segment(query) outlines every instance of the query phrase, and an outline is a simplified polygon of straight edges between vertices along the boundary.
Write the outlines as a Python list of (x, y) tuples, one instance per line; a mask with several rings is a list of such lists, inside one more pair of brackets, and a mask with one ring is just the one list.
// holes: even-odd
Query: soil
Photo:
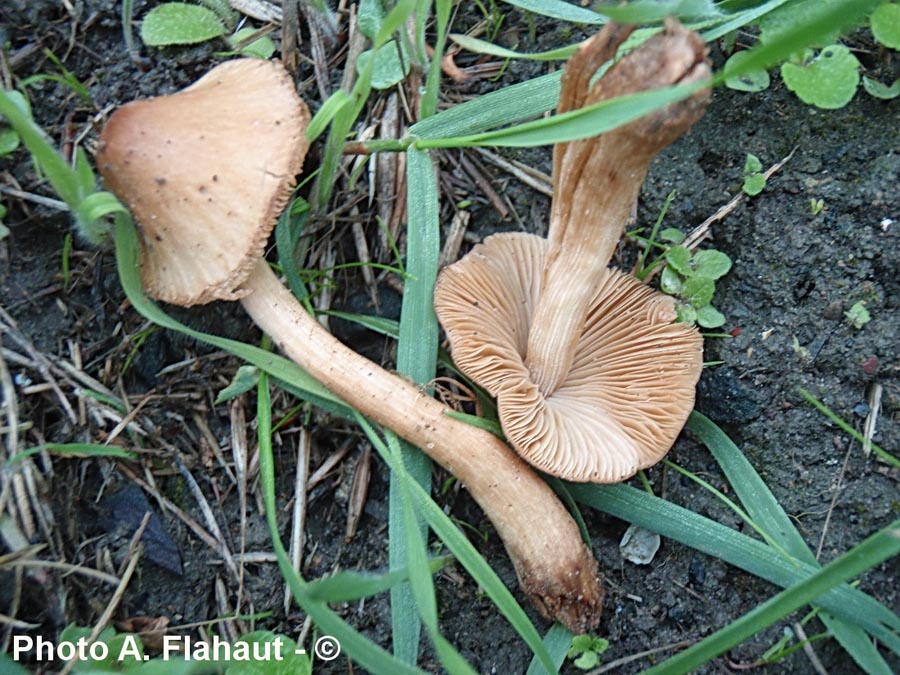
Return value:
[[(696, 407), (724, 427), (760, 473), (823, 563), (899, 517), (899, 474), (871, 456), (805, 401), (798, 390), (805, 388), (859, 430), (870, 411), (868, 396), (875, 384), (884, 388), (875, 441), (896, 455), (900, 446), (900, 212), (900, 128), (896, 104), (860, 93), (843, 110), (823, 111), (801, 104), (775, 77), (771, 89), (754, 95), (718, 89), (702, 122), (654, 162), (638, 204), (635, 226), (653, 224), (670, 190), (677, 192), (664, 224), (688, 232), (740, 193), (745, 153), (755, 153), (766, 167), (791, 156), (757, 197), (745, 198), (713, 227), (704, 245), (728, 253), (735, 267), (718, 285), (714, 303), (726, 315), (725, 337), (707, 338), (705, 370)], [(137, 521), (149, 507), (155, 513), (144, 539), (146, 551), (113, 619), (122, 628), (133, 617), (164, 617), (174, 625), (206, 622), (233, 610), (238, 597), (243, 614), (265, 613), (225, 630), (270, 629), (296, 637), (305, 626), (302, 611), (283, 609), (283, 581), (269, 558), (246, 564), (241, 592), (219, 556), (163, 504), (159, 494), (208, 529), (187, 475), (196, 480), (232, 550), (241, 550), (240, 506), (230, 469), (232, 448), (256, 415), (252, 393), (220, 405), (214, 399), (241, 365), (232, 358), (147, 325), (124, 301), (111, 252), (74, 239), (64, 273), (69, 217), (32, 200), (3, 195), (10, 235), (0, 243), (0, 301), (3, 311), (3, 349), (21, 426), (17, 446), (11, 447), (7, 413), (3, 436), (7, 453), (43, 442), (106, 442), (122, 420), (122, 411), (85, 395), (84, 384), (63, 363), (97, 380), (130, 408), (143, 435), (120, 435), (119, 443), (147, 448), (139, 464), (38, 455), (15, 481), (4, 474), (0, 508), (16, 516), (0, 528), (0, 556), (17, 548), (10, 529), (18, 529), (33, 544), (46, 544), (40, 556), (120, 574)], [(91, 93), (89, 103), (54, 81), (37, 82), (29, 91), (37, 121), (66, 149), (80, 134), (90, 149), (103, 118), (117, 103), (182, 88), (208, 69), (221, 45), (147, 51), (142, 69), (129, 60), (122, 41), (118, 3), (111, 0), (66, 3), (13, 0), (0, 8), (0, 41), (7, 45), (1, 73), (18, 83), (35, 74), (60, 72), (41, 50), (50, 49)], [(624, 561), (617, 547), (627, 524), (601, 513), (585, 513), (608, 591), (600, 632), (611, 641), (604, 662), (654, 647), (697, 640), (756, 606), (777, 590), (764, 581), (668, 540), (648, 567)], [(310, 492), (302, 573), (312, 579), (339, 569), (386, 569), (387, 471), (378, 458), (369, 459), (357, 430), (323, 415), (296, 413), (294, 400), (279, 392), (274, 399), (279, 515), (283, 536), (289, 535), (298, 447), (305, 429), (311, 431), (311, 471), (340, 451), (344, 456)], [(0, 613), (30, 624), (14, 630), (56, 639), (66, 624), (94, 625), (113, 589), (88, 577), (32, 568), (19, 575), (0, 564)], [(481, 673), (522, 673), (530, 653), (465, 574), (452, 566), (436, 578), (442, 632)], [(468, 243), (510, 228), (545, 232), (549, 200), (493, 168), (484, 171), (511, 211), (504, 218), (459, 167), (459, 152), (441, 155), (446, 223), (460, 199), (472, 200)], [(435, 498), (465, 529), (510, 589), (517, 589), (514, 572), (492, 528), (464, 491), (453, 489)], [(648, 473), (658, 495), (739, 529), (739, 519), (706, 491), (672, 471), (658, 467)], [(510, 11), (498, 40), (531, 52), (573, 42), (583, 34), (547, 21), (531, 32), (518, 10)], [(335, 609), (378, 644), (390, 647), (390, 608), (385, 594)], [(260, 337), (236, 308), (219, 306), (177, 315), (198, 327), (256, 343)], [(546, 64), (512, 63), (497, 81), (480, 78), (462, 85), (445, 80), (447, 104), (547, 72)], [(765, 630), (699, 672), (728, 672), (734, 664), (753, 664), (800, 615)], [(669, 457), (727, 493), (729, 489), (710, 454), (686, 432)], [(900, 562), (894, 558), (864, 575), (860, 588), (900, 612)], [(0, 164), (0, 183), (29, 193), (54, 196), (21, 150)], [(255, 481), (251, 483), (243, 548), (252, 552), (271, 552)], [(392, 367), (391, 345), (373, 334), (333, 321), (333, 330), (355, 348)], [(889, 82), (897, 77), (897, 64), (860, 34), (850, 40), (868, 73)], [(360, 278), (337, 276), (333, 307), (374, 312)], [(355, 537), (344, 541), (354, 475), (368, 463), (372, 473)], [(826, 670), (854, 674), (856, 667), (832, 639), (812, 645)], [(356, 261), (346, 218), (328, 230), (339, 263)], [(757, 672), (815, 672), (803, 650)], [(504, 153), (541, 170), (549, 172), (549, 148)], [(387, 279), (379, 287), (382, 313), (396, 317), (400, 298)], [(380, 227), (361, 202), (359, 220), (376, 251)], [(308, 100), (317, 97), (312, 67), (303, 59), (299, 80)], [(863, 301), (872, 319), (855, 328), (844, 313)], [(328, 47), (336, 81), (343, 59), (340, 42)], [(459, 31), (481, 18), (462, 9), (454, 28)], [(342, 657), (315, 672), (352, 672)], [(652, 662), (641, 658), (614, 672), (637, 672)], [(633, 242), (620, 248), (621, 265), (635, 260)], [(420, 666), (440, 669), (427, 645)], [(142, 16), (151, 3), (136, 1), (135, 16)], [(477, 59), (462, 53), (458, 63), (471, 66)], [(528, 608), (540, 631), (549, 625)], [(810, 636), (823, 630), (814, 622), (805, 627)], [(136, 480), (153, 482), (146, 493)]]

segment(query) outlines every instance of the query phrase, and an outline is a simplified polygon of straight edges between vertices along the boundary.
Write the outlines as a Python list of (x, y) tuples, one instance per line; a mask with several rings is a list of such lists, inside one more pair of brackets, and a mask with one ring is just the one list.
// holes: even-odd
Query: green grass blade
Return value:
[(858, 576), (867, 570), (900, 553), (900, 519), (865, 540), (806, 579), (779, 593), (727, 626), (681, 653), (646, 671), (644, 675), (678, 675), (686, 673), (710, 660), (839, 585)]
[[(860, 443), (865, 443), (865, 438), (855, 429), (805, 389), (799, 387), (799, 392), (807, 401), (844, 431), (850, 435)], [(870, 441), (873, 452), (883, 460), (897, 468), (900, 468), (900, 461), (875, 443)]]
[(119, 447), (88, 443), (47, 443), (25, 449), (9, 458), (8, 463), (14, 463), (30, 456), (46, 451), (56, 454), (80, 458), (89, 457), (107, 457), (131, 460), (137, 459), (137, 455)]
[[(428, 565), (426, 539), (427, 527), (420, 531), (419, 522), (425, 522), (418, 518), (410, 497), (410, 489), (411, 475), (404, 469), (396, 475), (399, 480), (401, 503), (408, 540), (406, 548), (408, 561), (409, 577), (409, 586), (416, 603), (420, 616), (441, 663), (449, 673), (477, 675), (475, 670), (441, 634), (439, 629), (437, 600), (432, 577)], [(398, 438), (393, 432), (387, 431), (386, 436), (389, 447), (399, 466), (403, 467), (405, 453)]]
[(573, 633), (559, 623), (555, 623), (550, 629), (545, 636), (543, 642), (555, 666), (553, 669), (548, 671), (544, 664), (535, 656), (532, 660), (527, 671), (526, 675), (555, 675), (563, 663), (571, 645)]
[(437, 109), (442, 71), (441, 62), (444, 52), (453, 4), (452, 0), (435, 0), (436, 35), (434, 50), (426, 79), (425, 90), (422, 96), (419, 113), (421, 120), (434, 115)]
[[(794, 557), (813, 566), (819, 567), (817, 560), (771, 491), (741, 451), (721, 429), (706, 417), (695, 411), (690, 416), (687, 426), (706, 446), (719, 464), (738, 497), (756, 524), (766, 532), (768, 536)], [(867, 673), (890, 674), (891, 669), (874, 646), (864, 630), (856, 625), (836, 617), (826, 611), (820, 614), (821, 620), (850, 655)]]
[(115, 236), (116, 256), (120, 282), (132, 306), (145, 318), (165, 328), (170, 329), (229, 352), (283, 382), (288, 390), (331, 413), (346, 417), (352, 417), (350, 409), (327, 389), (291, 361), (272, 353), (244, 343), (196, 331), (172, 319), (145, 295), (140, 281), (140, 267), (136, 232), (129, 218), (120, 216), (116, 219)]
[(561, 0), (503, 0), (508, 4), (515, 6), (526, 11), (563, 21), (592, 25), (599, 25), (608, 22), (605, 17), (595, 12)]
[(431, 528), (490, 599), (540, 661), (549, 668), (553, 668), (553, 662), (537, 631), (521, 607), (496, 573), (442, 509), (418, 483), (410, 479), (404, 467), (398, 463), (367, 420), (357, 414), (357, 420), (371, 442), (393, 473), (397, 473), (406, 484), (413, 504)]
[(469, 51), (499, 57), (497, 58), (542, 61), (551, 61), (567, 59), (578, 49), (578, 43), (546, 51), (529, 53), (512, 50), (478, 38), (463, 34), (451, 34), (450, 39), (459, 46)]
[(27, 112), (18, 106), (5, 90), (0, 90), (0, 112), (15, 130), (32, 156), (44, 171), (54, 190), (71, 208), (75, 208), (84, 196), (81, 192), (78, 177), (66, 161), (55, 150), (46, 134), (29, 116)]
[(440, 112), (409, 127), (410, 134), (421, 139), (430, 139), (469, 135), (510, 124), (543, 114), (556, 106), (560, 91), (561, 70), (518, 84), (509, 86)]
[[(308, 582), (308, 594), (311, 599), (318, 600), (329, 603), (350, 602), (373, 596), (386, 591), (396, 584), (408, 579), (410, 575), (409, 568), (381, 574), (376, 574), (345, 570), (333, 575)], [(429, 574), (434, 574), (455, 560), (452, 556), (440, 556), (429, 560), (427, 564)]]
[(688, 97), (709, 83), (691, 83), (625, 95), (574, 110), (510, 127), (476, 134), (446, 138), (419, 138), (414, 145), (420, 148), (432, 148), (486, 146), (525, 147), (571, 141), (600, 134), (627, 123), (660, 108)]
[(275, 497), (275, 472), (272, 439), (270, 398), (267, 375), (261, 374), (258, 389), (257, 417), (259, 450), (259, 471), (268, 526), (281, 573), (287, 582), (295, 599), (322, 632), (338, 639), (343, 650), (367, 670), (377, 673), (406, 673), (412, 675), (420, 675), (424, 672), (399, 660), (356, 631), (322, 602), (309, 598), (307, 582), (295, 571), (280, 538), (277, 517), (278, 510)]
[(702, 33), (702, 37), (708, 42), (715, 40), (731, 32), (751, 23), (753, 23), (762, 16), (791, 0), (770, 0), (758, 6), (737, 12), (718, 25)]
[[(438, 211), (439, 192), (430, 153), (411, 150), (407, 156), (408, 209), (406, 277), (402, 302), (397, 362), (397, 370), (419, 384), (430, 382), (435, 377), (438, 342), (438, 326), (433, 307), (433, 289), (436, 278), (440, 251), (440, 229)], [(391, 606), (394, 653), (406, 662), (413, 663), (417, 660), (420, 628), (412, 590), (407, 583), (391, 588)], [(391, 570), (406, 566), (408, 562), (408, 547), (414, 545), (416, 538), (423, 538), (426, 531), (425, 521), (416, 518), (418, 533), (409, 532), (403, 509), (403, 492), (396, 476), (392, 472), (389, 487), (389, 557)], [(431, 463), (429, 458), (411, 445), (402, 442), (402, 462), (418, 484), (430, 489)]]
[[(569, 490), (575, 499), (587, 505), (679, 542), (783, 587), (798, 583), (818, 570), (814, 567), (797, 559), (790, 561), (767, 545), (703, 516), (624, 484), (603, 486), (597, 485), (569, 484)], [(817, 600), (817, 604), (850, 622), (860, 626), (900, 654), (900, 638), (892, 631), (900, 631), (900, 618), (883, 605), (857, 589), (842, 585)]]

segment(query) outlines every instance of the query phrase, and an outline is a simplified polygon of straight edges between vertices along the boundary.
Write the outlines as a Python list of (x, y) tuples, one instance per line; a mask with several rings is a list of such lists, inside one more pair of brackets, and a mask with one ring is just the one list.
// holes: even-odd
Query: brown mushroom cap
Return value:
[(541, 292), (542, 274), (550, 244), (538, 236), (515, 233), (490, 236), (463, 259), (441, 272), (435, 292), (435, 308), (450, 340), (453, 357), (459, 369), (497, 398), (500, 420), (508, 440), (526, 460), (547, 473), (573, 481), (618, 482), (659, 461), (671, 447), (693, 406), (695, 387), (702, 365), (702, 339), (697, 329), (675, 321), (674, 300), (617, 271), (609, 270), (593, 296), (571, 368), (560, 387), (545, 397), (531, 379), (525, 360), (531, 318)]
[(309, 145), (305, 132), (311, 116), (287, 72), (276, 62), (257, 59), (239, 59), (220, 64), (194, 84), (175, 94), (134, 102), (117, 109), (104, 127), (96, 162), (108, 188), (122, 199), (136, 218), (140, 230), (143, 286), (151, 297), (180, 305), (207, 303), (216, 299), (235, 300), (246, 294), (239, 287), (263, 253), (265, 244), (278, 216), (287, 203)]

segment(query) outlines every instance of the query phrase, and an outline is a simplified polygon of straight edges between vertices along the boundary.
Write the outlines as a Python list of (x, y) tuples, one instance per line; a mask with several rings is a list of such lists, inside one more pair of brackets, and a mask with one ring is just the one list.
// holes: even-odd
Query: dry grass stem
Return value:
[[(294, 487), (294, 498), (292, 514), (289, 553), (293, 569), (300, 573), (302, 568), (303, 548), (304, 548), (307, 499), (309, 478), (309, 466), (311, 450), (311, 435), (306, 429), (300, 428), (298, 442), (298, 451)], [(285, 612), (289, 611), (292, 598), (290, 588), (286, 581), (283, 607)]]

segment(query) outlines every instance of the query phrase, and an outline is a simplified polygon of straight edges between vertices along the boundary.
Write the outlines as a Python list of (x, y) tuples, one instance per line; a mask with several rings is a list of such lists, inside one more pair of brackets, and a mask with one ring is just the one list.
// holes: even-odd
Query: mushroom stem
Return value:
[[(532, 319), (525, 362), (532, 380), (544, 396), (552, 396), (570, 371), (589, 306), (596, 293), (654, 156), (686, 131), (701, 116), (710, 94), (707, 89), (603, 135), (559, 146), (554, 155), (554, 195), (548, 237), (550, 248), (544, 269), (540, 295)], [(625, 94), (705, 79), (711, 74), (702, 38), (684, 29), (676, 20), (668, 19), (664, 30), (615, 63), (593, 86), (590, 78), (631, 32), (612, 22), (579, 49), (569, 62), (562, 83), (561, 110), (590, 105)]]
[(246, 310), (282, 351), (352, 407), (375, 422), (391, 430), (417, 446), (461, 481), (494, 525), (513, 562), (524, 591), (545, 616), (559, 621), (579, 634), (597, 627), (603, 594), (599, 584), (596, 560), (582, 541), (574, 521), (545, 482), (537, 476), (523, 460), (491, 433), (446, 416), (447, 407), (343, 345), (310, 316), (261, 259), (241, 288), (249, 293), (241, 300)]

